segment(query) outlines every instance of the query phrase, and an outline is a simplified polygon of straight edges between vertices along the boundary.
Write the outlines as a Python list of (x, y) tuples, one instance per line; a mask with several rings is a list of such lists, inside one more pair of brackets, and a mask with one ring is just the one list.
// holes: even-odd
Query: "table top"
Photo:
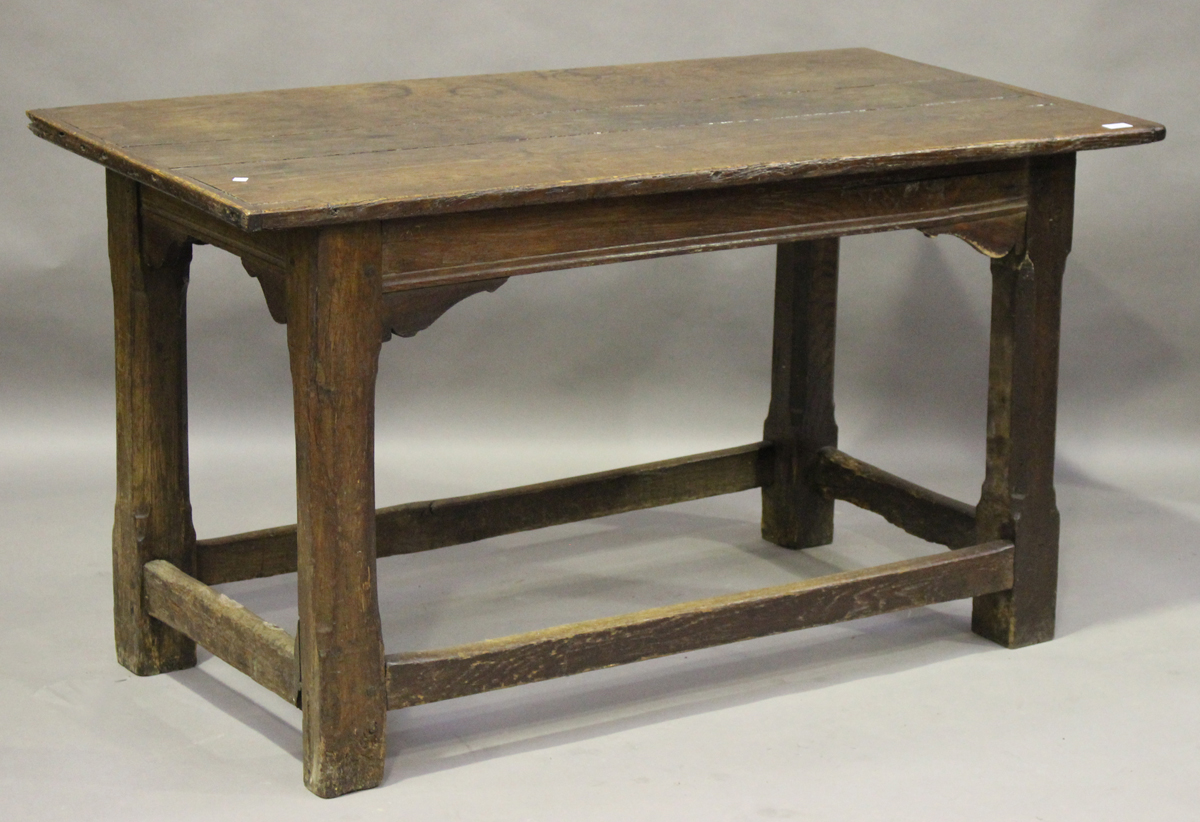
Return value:
[(1161, 140), (1166, 132), (1160, 124), (864, 49), (839, 50), (350, 85), (30, 110), (31, 128), (39, 136), (170, 194), (245, 230), (271, 229), (724, 186), (1121, 146)]

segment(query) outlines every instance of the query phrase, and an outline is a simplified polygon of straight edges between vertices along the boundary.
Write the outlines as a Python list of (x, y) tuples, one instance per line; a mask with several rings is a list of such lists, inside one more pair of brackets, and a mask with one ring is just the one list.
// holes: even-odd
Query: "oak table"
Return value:
[[(35, 134), (106, 166), (110, 261), (115, 304), (118, 484), (113, 545), (116, 639), (119, 662), (141, 676), (192, 667), (197, 642), (303, 710), (304, 781), (318, 796), (333, 796), (378, 784), (383, 774), (387, 710), (800, 628), (973, 596), (973, 631), (1009, 648), (1049, 640), (1054, 628), (1058, 532), (1053, 476), (1061, 279), (1071, 240), (1075, 152), (1162, 140), (1158, 124), (867, 50), (843, 50), (342, 86), (31, 110)], [(640, 258), (777, 243), (772, 388), (762, 443), (499, 492), (375, 509), (373, 480), (373, 403), (379, 346), (392, 335), (411, 336), (471, 293), (495, 290), (510, 276)], [(830, 542), (834, 499), (853, 502), (948, 550), (908, 561), (454, 647), (384, 655), (376, 589), (376, 558), (761, 486), (763, 538), (792, 550)], [(906, 228), (957, 235), (991, 258), (993, 282), (985, 477), (977, 506), (944, 497), (838, 452), (832, 397), (839, 236)], [(185, 358), (185, 295), (192, 244), (209, 243), (237, 255), (261, 285), (272, 318), (286, 323), (294, 390), (298, 524), (216, 539), (195, 539), (189, 504)], [(213, 590), (213, 584), (298, 571), (299, 625), (295, 638)]]

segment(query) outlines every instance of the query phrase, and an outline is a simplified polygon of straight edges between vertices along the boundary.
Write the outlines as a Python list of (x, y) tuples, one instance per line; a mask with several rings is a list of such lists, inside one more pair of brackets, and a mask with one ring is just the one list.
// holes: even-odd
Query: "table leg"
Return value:
[(288, 290), (288, 337), (294, 393), (297, 454), (298, 525), (299, 647), (303, 717), (305, 783), (317, 796), (330, 797), (377, 785), (382, 780), (385, 754), (386, 704), (383, 651), (376, 584), (375, 515), (373, 446), (375, 383), (381, 339), (381, 238), (379, 224), (359, 224), (299, 233), (292, 244)]
[(992, 262), (993, 294), (989, 381), (986, 475), (977, 512), (979, 542), (1000, 538), (1014, 541), (1014, 589), (974, 599), (973, 631), (1006, 647), (1019, 647), (1052, 639), (1054, 631), (1057, 581), (1059, 518), (1053, 485), (1059, 336), (1062, 279), (1072, 234), (1075, 155), (1065, 154), (1031, 160), (1031, 192), (1024, 239), (1006, 256)]
[(189, 497), (186, 380), (186, 296), (191, 248), (185, 237), (168, 237), (146, 228), (140, 216), (140, 186), (133, 181), (109, 170), (107, 179), (109, 249), (114, 302), (116, 382), (117, 495), (113, 536), (114, 612), (118, 662), (140, 676), (195, 666), (195, 642), (148, 615), (143, 594), (143, 565), (150, 560), (165, 559), (187, 573), (193, 573), (195, 542)]
[(833, 537), (833, 501), (817, 491), (812, 478), (819, 448), (837, 445), (837, 428), (834, 417), (833, 386), (839, 242), (837, 238), (779, 244), (777, 252), (771, 399), (763, 437), (775, 446), (775, 470), (773, 482), (763, 488), (762, 538), (782, 546), (801, 549), (830, 543)]

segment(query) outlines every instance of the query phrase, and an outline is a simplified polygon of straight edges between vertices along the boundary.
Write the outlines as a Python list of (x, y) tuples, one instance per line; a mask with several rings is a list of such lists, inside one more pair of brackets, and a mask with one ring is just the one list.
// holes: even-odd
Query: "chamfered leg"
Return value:
[(377, 785), (382, 780), (385, 754), (386, 704), (383, 650), (376, 583), (374, 472), (374, 408), (375, 384), (381, 339), (381, 237), (378, 222), (297, 232), (291, 244), (288, 290), (288, 339), (293, 383), (297, 448), (299, 639), (303, 719), (305, 784), (319, 796), (330, 797)]
[(762, 538), (788, 548), (806, 548), (830, 543), (833, 536), (833, 501), (818, 492), (812, 479), (819, 448), (837, 445), (837, 428), (834, 417), (833, 388), (839, 241), (835, 238), (779, 244), (777, 258), (770, 407), (764, 427), (764, 438), (775, 446), (775, 469), (773, 481), (762, 489)]
[(1024, 237), (1008, 255), (992, 262), (993, 294), (989, 376), (986, 473), (977, 514), (979, 542), (1002, 538), (1015, 542), (1013, 590), (975, 598), (972, 623), (973, 631), (1002, 645), (1015, 648), (1052, 639), (1054, 633), (1058, 559), (1059, 518), (1053, 481), (1062, 278), (1072, 236), (1075, 154), (1066, 154), (1032, 159), (1030, 167), (1030, 199)]
[(186, 378), (186, 302), (191, 246), (185, 237), (173, 237), (146, 225), (140, 213), (140, 185), (110, 170), (107, 177), (109, 251), (114, 299), (117, 447), (117, 493), (113, 538), (114, 611), (118, 661), (137, 675), (148, 675), (195, 666), (195, 642), (148, 615), (143, 595), (142, 569), (147, 560), (165, 559), (189, 574), (193, 572), (195, 541), (189, 497)]

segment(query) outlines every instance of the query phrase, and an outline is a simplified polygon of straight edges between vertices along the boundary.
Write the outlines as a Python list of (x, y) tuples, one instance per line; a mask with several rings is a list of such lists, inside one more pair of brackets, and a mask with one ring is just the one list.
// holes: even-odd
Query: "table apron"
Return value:
[(383, 223), (384, 290), (393, 291), (670, 255), (909, 228), (937, 229), (944, 226), (1023, 217), (1028, 201), (1028, 166), (1023, 162), (991, 165), (972, 173), (951, 167), (931, 176), (885, 176), (796, 181), (674, 194), (650, 195), (393, 220)]

